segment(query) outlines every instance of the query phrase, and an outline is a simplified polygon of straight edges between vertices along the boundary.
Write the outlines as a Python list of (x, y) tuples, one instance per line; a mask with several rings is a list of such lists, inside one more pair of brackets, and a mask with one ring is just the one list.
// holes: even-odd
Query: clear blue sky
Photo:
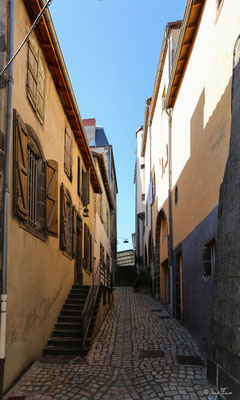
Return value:
[(53, 0), (50, 10), (82, 118), (96, 118), (97, 125), (104, 127), (109, 143), (113, 145), (119, 191), (118, 196), (118, 237), (129, 238), (129, 244), (125, 244), (119, 239), (118, 251), (125, 250), (132, 247), (131, 235), (135, 230), (135, 218), (134, 214), (135, 196), (133, 180), (134, 174), (136, 143), (135, 132), (138, 127), (143, 124), (145, 100), (152, 95), (153, 88), (164, 30), (166, 23), (182, 19), (187, 0)]

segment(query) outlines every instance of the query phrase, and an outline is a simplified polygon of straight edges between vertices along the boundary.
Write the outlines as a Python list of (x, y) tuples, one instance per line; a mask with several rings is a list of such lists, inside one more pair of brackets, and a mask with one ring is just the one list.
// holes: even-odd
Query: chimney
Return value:
[(96, 135), (96, 120), (95, 118), (92, 118), (88, 119), (83, 119), (83, 123), (88, 140), (90, 146), (94, 146), (95, 145)]

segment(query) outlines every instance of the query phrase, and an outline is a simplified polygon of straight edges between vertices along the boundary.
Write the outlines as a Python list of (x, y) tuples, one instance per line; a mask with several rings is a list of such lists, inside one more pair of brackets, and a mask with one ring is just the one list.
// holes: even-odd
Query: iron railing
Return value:
[(101, 260), (100, 260), (99, 264), (95, 273), (93, 277), (92, 283), (90, 287), (84, 307), (82, 313), (81, 321), (82, 327), (82, 350), (84, 349), (86, 340), (88, 333), (90, 324), (99, 291), (101, 285), (109, 288), (110, 290), (112, 287), (112, 275), (109, 267)]

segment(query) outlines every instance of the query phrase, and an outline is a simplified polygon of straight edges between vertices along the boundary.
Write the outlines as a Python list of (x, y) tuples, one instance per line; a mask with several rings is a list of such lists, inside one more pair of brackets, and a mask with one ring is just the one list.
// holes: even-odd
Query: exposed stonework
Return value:
[(216, 259), (216, 266), (213, 293), (213, 304), (211, 324), (211, 339), (208, 364), (208, 376), (211, 381), (219, 390), (225, 388), (227, 392), (232, 392), (231, 400), (238, 400), (240, 397), (240, 337), (239, 333), (240, 327), (240, 316), (239, 312), (240, 302), (240, 208), (240, 138), (239, 136), (240, 126), (240, 37), (239, 36), (235, 49), (234, 65), (232, 89), (232, 118), (231, 135), (229, 155), (222, 185), (221, 185), (219, 205), (217, 246)]

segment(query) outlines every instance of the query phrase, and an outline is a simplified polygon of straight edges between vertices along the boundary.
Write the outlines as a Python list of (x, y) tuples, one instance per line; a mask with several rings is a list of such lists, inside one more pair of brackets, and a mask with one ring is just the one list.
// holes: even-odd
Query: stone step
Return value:
[[(55, 329), (52, 333), (52, 337), (78, 337), (82, 339), (82, 330), (74, 329)], [(87, 338), (91, 338), (92, 333), (93, 329), (89, 329)]]
[(47, 348), (43, 350), (43, 355), (46, 356), (82, 356), (87, 355), (88, 350), (87, 348), (81, 349), (81, 347), (71, 347), (53, 346), (48, 346)]

